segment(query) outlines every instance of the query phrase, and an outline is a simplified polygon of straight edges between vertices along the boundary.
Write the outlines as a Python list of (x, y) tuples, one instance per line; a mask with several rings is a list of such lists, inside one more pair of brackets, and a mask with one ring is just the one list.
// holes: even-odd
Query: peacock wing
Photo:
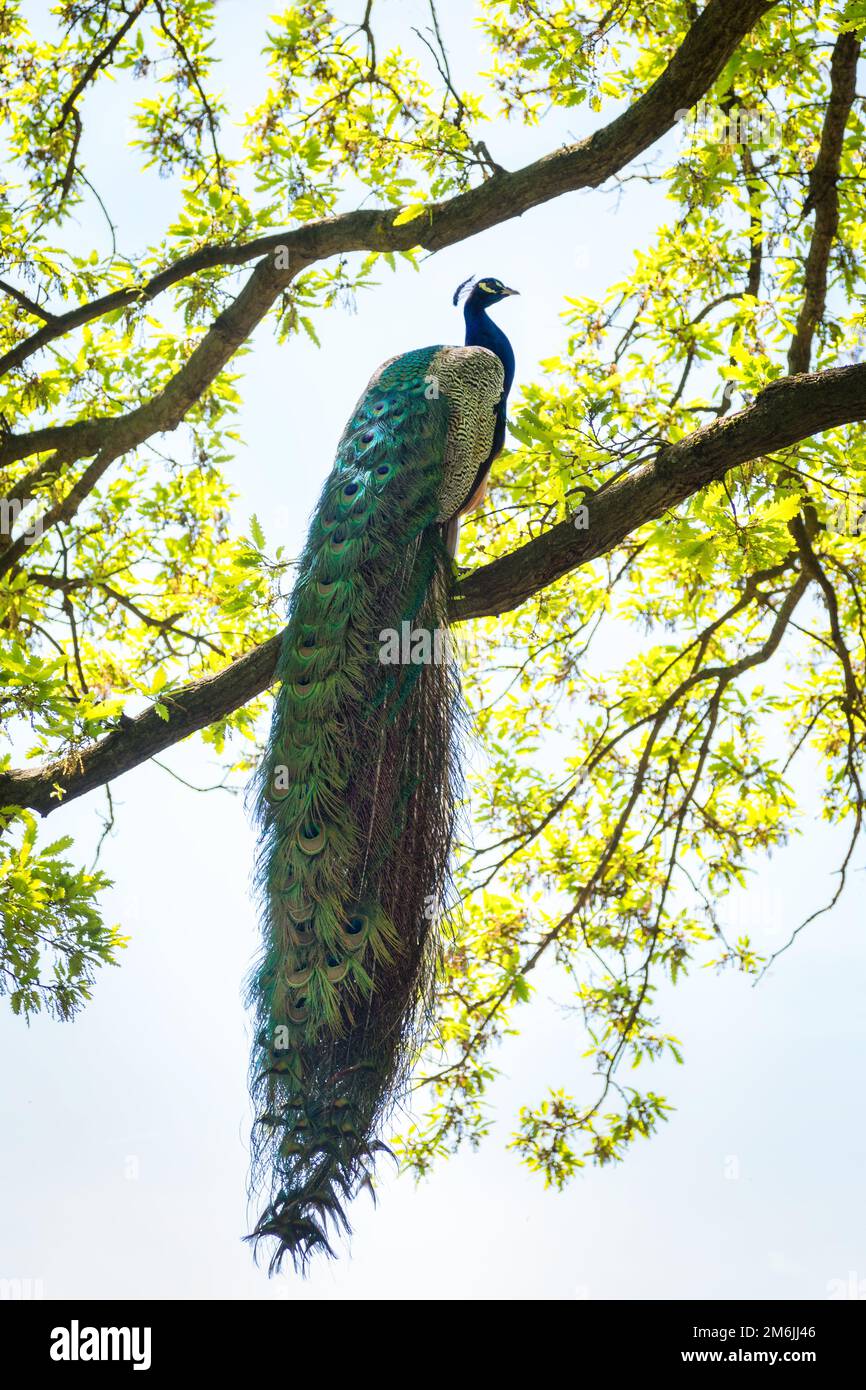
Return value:
[(504, 371), (499, 357), (484, 347), (438, 346), (409, 352), (387, 360), (376, 370), (352, 412), (340, 444), (341, 449), (373, 421), (393, 440), (395, 460), (405, 467), (409, 461), (411, 448), (418, 435), (426, 441), (425, 462), (434, 464), (439, 474), (438, 504), (434, 520), (444, 523), (457, 514), (469, 496), (483, 464), (491, 459), (498, 406), (504, 389)]
[(504, 387), (504, 373), (501, 361), (494, 353), (483, 347), (446, 347), (439, 350), (431, 365), (431, 374), (437, 383), (441, 399), (445, 402), (448, 413), (438, 520), (446, 521), (457, 514), (468, 499), (482, 466), (491, 459), (497, 411)]

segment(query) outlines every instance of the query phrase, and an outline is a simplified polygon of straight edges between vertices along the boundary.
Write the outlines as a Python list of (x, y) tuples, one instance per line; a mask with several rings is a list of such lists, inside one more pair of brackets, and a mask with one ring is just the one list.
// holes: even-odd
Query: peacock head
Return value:
[(453, 302), (456, 306), (462, 300), (465, 307), (487, 309), (498, 303), (504, 298), (519, 294), (517, 290), (508, 287), (495, 277), (487, 276), (485, 277), (471, 277), (459, 285), (453, 297)]

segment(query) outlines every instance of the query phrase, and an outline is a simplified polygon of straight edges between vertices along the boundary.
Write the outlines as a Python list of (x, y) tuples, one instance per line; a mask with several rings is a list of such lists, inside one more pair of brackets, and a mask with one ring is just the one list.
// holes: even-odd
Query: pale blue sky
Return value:
[[(866, 1231), (861, 1198), (866, 1136), (860, 1105), (866, 1048), (861, 873), (845, 904), (802, 936), (757, 989), (742, 977), (701, 972), (659, 999), (666, 1027), (684, 1042), (686, 1066), (661, 1066), (652, 1080), (677, 1107), (667, 1126), (616, 1170), (585, 1170), (561, 1196), (545, 1190), (504, 1147), (518, 1106), (552, 1084), (576, 1088), (583, 1041), (576, 1019), (567, 1020), (541, 995), (526, 1013), (526, 1027), (497, 1056), (504, 1075), (495, 1092), (500, 1122), (485, 1146), (440, 1166), (421, 1188), (383, 1168), (379, 1207), (356, 1203), (351, 1257), (317, 1265), (306, 1283), (289, 1273), (269, 1282), (239, 1238), (246, 1229), (247, 1038), (240, 986), (255, 947), (256, 925), (247, 890), (253, 843), (239, 797), (190, 793), (156, 767), (147, 765), (115, 784), (119, 828), (104, 850), (103, 865), (116, 882), (106, 909), (133, 938), (120, 970), (102, 972), (92, 1003), (72, 1027), (40, 1019), (28, 1030), (0, 1006), (4, 1082), (0, 1100), (1, 1278), (40, 1279), (48, 1297), (373, 1298), (826, 1297), (834, 1280), (866, 1280)], [(356, 316), (337, 311), (321, 321), (321, 352), (304, 339), (278, 349), (263, 330), (243, 365), (242, 447), (232, 467), (239, 530), (255, 509), (271, 543), (296, 549), (346, 415), (376, 363), (406, 347), (458, 338), (461, 324), (449, 301), (455, 285), (473, 271), (497, 274), (523, 292), (498, 312), (518, 351), (518, 386), (563, 345), (563, 295), (599, 290), (628, 273), (632, 249), (647, 242), (665, 205), (639, 183), (622, 193), (576, 194), (425, 261), (420, 275), (406, 269), (361, 300)], [(119, 94), (95, 109), (86, 151), (92, 179), (108, 193), (126, 248), (141, 248), (173, 211), (172, 185), (139, 178), (117, 144), (124, 138)], [(740, 917), (768, 920), (770, 947), (829, 893), (840, 840), (817, 823), (794, 847), (776, 857)], [(273, 6), (236, 0), (218, 7), (227, 83), (239, 105), (256, 99), (261, 28)], [(586, 116), (571, 113), (548, 130), (494, 132), (489, 143), (512, 166), (589, 127)], [(96, 797), (55, 812), (49, 830), (77, 835), (82, 859), (98, 833)], [(209, 757), (192, 744), (165, 756), (172, 767), (193, 782), (213, 779)], [(457, 63), (472, 59), (462, 6), (450, 23)], [(96, 216), (85, 216), (80, 233), (87, 244), (103, 235)], [(412, 5), (391, 2), (392, 22), (408, 23)]]

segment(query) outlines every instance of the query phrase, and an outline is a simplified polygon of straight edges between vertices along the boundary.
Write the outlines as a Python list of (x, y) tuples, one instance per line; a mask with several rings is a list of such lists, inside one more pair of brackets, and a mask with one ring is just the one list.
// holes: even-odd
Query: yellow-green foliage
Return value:
[[(744, 933), (724, 935), (724, 896), (808, 821), (795, 793), (795, 758), (813, 757), (824, 781), (822, 815), (859, 831), (863, 769), (866, 448), (862, 428), (848, 426), (747, 464), (500, 620), (479, 623), (467, 678), (480, 745), (473, 791), (475, 849), (464, 865), (465, 899), (442, 970), (437, 1053), (428, 1060), (430, 1115), (406, 1137), (403, 1153), (422, 1172), (436, 1156), (486, 1133), (499, 1040), (519, 1027), (536, 984), (580, 1013), (575, 1034), (600, 1076), (577, 1097), (540, 1077), (513, 1138), (524, 1159), (558, 1185), (586, 1160), (612, 1161), (665, 1114), (665, 1098), (636, 1086), (635, 1067), (678, 1050), (656, 1010), (657, 989), (698, 962), (761, 970), (760, 949)], [(269, 21), (267, 90), (248, 114), (232, 108), (209, 48), (217, 7), (202, 0), (56, 5), (54, 37), (29, 34), (23, 4), (0, 3), (0, 112), (7, 152), (0, 208), (1, 275), (39, 303), (66, 308), (145, 280), (181, 255), (244, 241), (356, 206), (387, 208), (390, 226), (494, 175), (489, 120), (504, 115), (534, 127), (539, 153), (560, 143), (546, 124), (583, 103), (607, 120), (612, 101), (633, 101), (659, 76), (696, 16), (693, 3), (608, 4), (606, 0), (487, 0), (440, 14), (445, 49), (431, 26), (422, 40), (392, 12), (383, 37), (377, 6), (356, 5), (353, 23), (321, 0), (285, 7)], [(595, 301), (572, 266), (562, 268), (563, 334), (512, 411), (512, 434), (484, 512), (465, 531), (462, 562), (481, 566), (587, 505), (600, 490), (786, 372), (814, 222), (802, 209), (827, 110), (829, 57), (839, 31), (865, 22), (863, 0), (773, 6), (737, 50), (706, 98), (712, 110), (759, 111), (772, 120), (772, 137), (751, 147), (697, 130), (672, 136), (628, 169), (668, 193), (670, 214), (649, 245), (636, 245), (630, 275)], [(114, 727), (125, 698), (144, 695), (161, 711), (176, 686), (223, 667), (279, 628), (288, 561), (253, 524), (249, 538), (235, 534), (223, 468), (234, 447), (239, 384), (234, 360), (188, 408), (182, 452), (159, 440), (119, 459), (64, 526), (48, 528), (0, 590), (0, 655), (7, 736), (32, 757), (70, 756)], [(214, 263), (157, 296), (109, 311), (0, 378), (1, 433), (119, 414), (152, 396), (191, 355), (237, 286), (235, 267)], [(66, 1017), (87, 994), (92, 969), (120, 943), (95, 914), (102, 877), (81, 875), (60, 858), (67, 846), (38, 850), (30, 818), (3, 812), (4, 978), (22, 1014), (50, 1002)], [(91, 87), (135, 75), (132, 115), (142, 162), (176, 181), (176, 220), (156, 245), (80, 255), (68, 218), (90, 194), (77, 133)], [(847, 120), (826, 310), (814, 336), (813, 370), (852, 361), (863, 348), (863, 104)], [(328, 259), (298, 276), (270, 316), (276, 333), (311, 339), (324, 310), (368, 289), (384, 254)], [(237, 771), (251, 761), (257, 704), (226, 715), (205, 734)], [(43, 509), (66, 491), (41, 454), (3, 469), (3, 491), (25, 486)], [(482, 71), (468, 91), (445, 61), (452, 26), (474, 21)], [(22, 343), (43, 321), (18, 298), (0, 293), (0, 353)], [(242, 128), (237, 159), (220, 147), (230, 120)], [(809, 546), (823, 574), (800, 593)]]

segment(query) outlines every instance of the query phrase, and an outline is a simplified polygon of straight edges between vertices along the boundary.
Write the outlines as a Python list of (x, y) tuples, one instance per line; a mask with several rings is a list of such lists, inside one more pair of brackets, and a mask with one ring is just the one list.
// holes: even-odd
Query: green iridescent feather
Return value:
[(370, 1178), (381, 1128), (415, 1054), (423, 1028), (436, 952), (432, 905), (441, 900), (448, 873), (458, 776), (455, 752), (460, 692), (452, 662), (386, 665), (381, 661), (382, 634), (408, 621), (414, 630), (445, 628), (451, 567), (438, 522), (449, 425), (449, 403), (430, 389), (430, 369), (439, 348), (406, 354), (385, 366), (361, 399), (341, 439), (334, 468), (326, 481), (299, 565), (278, 670), (280, 683), (268, 748), (257, 779), (256, 813), (259, 830), (258, 886), (262, 904), (263, 952), (249, 986), (257, 1028), (251, 1068), (255, 1107), (253, 1186), (267, 1201), (251, 1239), (274, 1238), (272, 1269), (289, 1253), (300, 1267), (317, 1248), (329, 1251), (328, 1224), (348, 1229), (344, 1206)]

